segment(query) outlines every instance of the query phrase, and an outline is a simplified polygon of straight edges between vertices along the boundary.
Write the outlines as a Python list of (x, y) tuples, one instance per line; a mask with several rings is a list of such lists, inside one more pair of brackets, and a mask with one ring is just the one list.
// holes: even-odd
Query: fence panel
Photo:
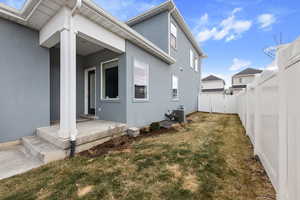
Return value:
[(209, 112), (213, 111), (211, 109), (211, 99), (209, 95), (207, 94), (201, 94), (199, 100), (200, 101), (199, 104), (199, 111), (205, 112)]
[(247, 98), (248, 98), (247, 105), (247, 111), (248, 109), (247, 116), (247, 126), (246, 130), (253, 144), (255, 143), (255, 112), (256, 108), (255, 103), (256, 103), (255, 98), (255, 89), (256, 88), (252, 87), (250, 89), (249, 87)]
[(259, 85), (257, 106), (259, 111), (257, 123), (259, 123), (256, 135), (257, 135), (256, 142), (257, 149), (257, 153), (261, 159), (272, 182), (275, 188), (278, 189), (278, 113), (279, 115), (278, 102), (279, 97), (278, 94), (278, 79), (277, 74), (266, 80), (262, 80), (263, 82)]
[(231, 95), (217, 94), (216, 93), (210, 94), (204, 93), (200, 95), (199, 111), (206, 112), (225, 113), (236, 113), (236, 97)]

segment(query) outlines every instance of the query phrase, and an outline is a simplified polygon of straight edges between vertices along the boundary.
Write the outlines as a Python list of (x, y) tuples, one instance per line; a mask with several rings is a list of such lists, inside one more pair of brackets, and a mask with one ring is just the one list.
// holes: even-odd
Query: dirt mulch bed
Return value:
[[(86, 151), (84, 151), (78, 154), (78, 155), (87, 157), (92, 158), (102, 156), (109, 153), (109, 152), (116, 151), (123, 151), (131, 148), (131, 144), (135, 141), (138, 141), (144, 138), (151, 137), (157, 137), (164, 134), (173, 133), (178, 131), (174, 128), (166, 129), (165, 128), (161, 128), (161, 129), (155, 131), (145, 132), (141, 132), (141, 134), (137, 137), (123, 136), (111, 139), (110, 141), (104, 143), (94, 147)], [(176, 124), (176, 126), (183, 126), (185, 125)]]

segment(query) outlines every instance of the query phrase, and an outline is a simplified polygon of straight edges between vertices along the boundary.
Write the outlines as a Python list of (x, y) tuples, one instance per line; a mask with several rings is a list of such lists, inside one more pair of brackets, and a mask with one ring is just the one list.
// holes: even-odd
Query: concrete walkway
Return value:
[(36, 168), (42, 165), (43, 163), (39, 160), (28, 154), (27, 154), (25, 149), (21, 144), (19, 145), (15, 145), (13, 146), (0, 148), (0, 179), (8, 178), (9, 177), (28, 171), (31, 169)]

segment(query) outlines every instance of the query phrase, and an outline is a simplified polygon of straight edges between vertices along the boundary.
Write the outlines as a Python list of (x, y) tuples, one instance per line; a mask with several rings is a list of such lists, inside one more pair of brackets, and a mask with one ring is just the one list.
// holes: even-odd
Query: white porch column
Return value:
[(73, 30), (63, 29), (60, 34), (60, 94), (60, 125), (59, 136), (66, 139), (70, 138), (73, 140), (75, 140), (77, 134), (76, 121), (76, 34)]

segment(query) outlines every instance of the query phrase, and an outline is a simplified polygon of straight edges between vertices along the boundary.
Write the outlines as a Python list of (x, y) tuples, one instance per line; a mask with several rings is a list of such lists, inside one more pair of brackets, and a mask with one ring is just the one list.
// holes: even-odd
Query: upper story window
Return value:
[(176, 49), (177, 47), (177, 27), (172, 23), (171, 24), (170, 40), (170, 43), (172, 48)]
[(239, 83), (242, 83), (242, 81), (243, 83), (242, 78), (237, 79), (239, 80)]
[(195, 71), (198, 72), (199, 70), (199, 61), (197, 57), (195, 57)]
[(134, 99), (139, 100), (148, 100), (149, 98), (149, 65), (145, 63), (139, 61), (135, 59), (134, 62)]
[(179, 91), (178, 93), (179, 88), (178, 81), (179, 83), (178, 78), (178, 77), (174, 75), (172, 75), (172, 99), (178, 99), (179, 97)]
[(118, 59), (115, 59), (110, 61), (102, 63), (101, 74), (101, 89), (102, 99), (110, 100), (111, 99), (118, 99), (119, 97), (119, 85), (118, 87), (119, 80), (118, 63)]
[(190, 67), (193, 68), (194, 68), (194, 53), (190, 48)]

